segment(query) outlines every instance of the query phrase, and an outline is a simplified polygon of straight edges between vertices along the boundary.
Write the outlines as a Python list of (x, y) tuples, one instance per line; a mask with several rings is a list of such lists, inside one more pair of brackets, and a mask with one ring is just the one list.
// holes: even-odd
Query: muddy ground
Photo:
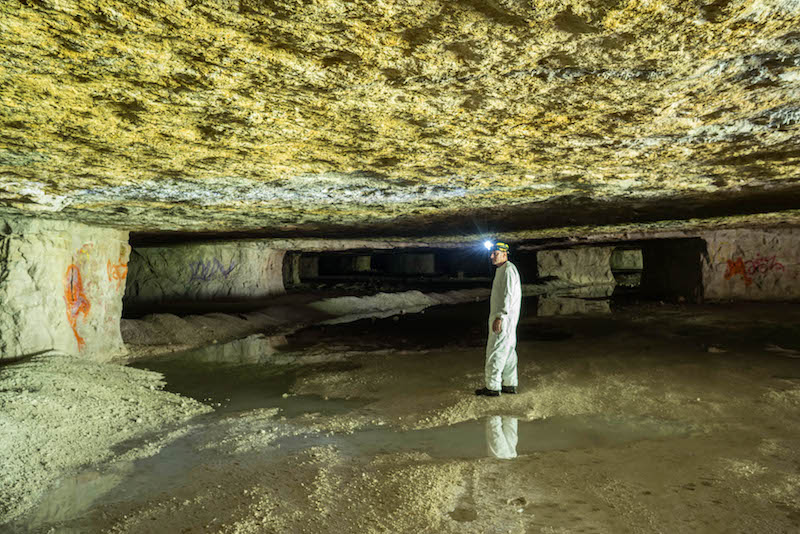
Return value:
[[(312, 327), (284, 336), (258, 337), (134, 363), (131, 367), (77, 363), (44, 358), (2, 367), (2, 454), (16, 467), (3, 473), (3, 496), (26, 494), (3, 510), (9, 532), (174, 532), (271, 533), (416, 532), (457, 533), (798, 532), (800, 521), (800, 306), (781, 304), (682, 306), (643, 304), (617, 306), (611, 315), (535, 317), (530, 298), (519, 329), (521, 393), (497, 398), (475, 397), (472, 392), (482, 381), (485, 303), (432, 308), (421, 314)], [(38, 493), (15, 476), (37, 476)], [(60, 459), (51, 467), (39, 467), (52, 458)]]

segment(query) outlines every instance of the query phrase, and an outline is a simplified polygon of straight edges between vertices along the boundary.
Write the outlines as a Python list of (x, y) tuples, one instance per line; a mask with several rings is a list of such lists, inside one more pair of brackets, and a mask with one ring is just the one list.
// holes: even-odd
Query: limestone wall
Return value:
[(151, 304), (171, 301), (261, 298), (284, 293), (283, 270), (283, 259), (286, 251), (270, 249), (263, 243), (255, 241), (236, 241), (213, 243), (192, 243), (168, 246), (135, 248), (131, 256), (125, 302), (134, 305)]
[(120, 333), (120, 323), (130, 249), (127, 232), (59, 221), (8, 218), (0, 220), (0, 344), (0, 361), (52, 350), (79, 355), (96, 360), (107, 360), (126, 352)]
[(284, 255), (283, 266), (283, 278), (284, 288), (291, 288), (301, 284), (300, 265), (301, 254), (298, 252), (288, 252)]
[(724, 230), (704, 235), (707, 246), (707, 254), (703, 262), (703, 279), (705, 298), (712, 300), (740, 299), (745, 300), (800, 300), (800, 228), (757, 230), (742, 229)]
[(643, 255), (641, 249), (631, 249), (617, 248), (614, 249), (610, 259), (610, 266), (612, 271), (623, 270), (643, 270)]
[(543, 250), (537, 252), (538, 275), (543, 278), (554, 277), (578, 285), (605, 285), (614, 286), (615, 282), (610, 263), (613, 247), (576, 247), (576, 248), (557, 250)]

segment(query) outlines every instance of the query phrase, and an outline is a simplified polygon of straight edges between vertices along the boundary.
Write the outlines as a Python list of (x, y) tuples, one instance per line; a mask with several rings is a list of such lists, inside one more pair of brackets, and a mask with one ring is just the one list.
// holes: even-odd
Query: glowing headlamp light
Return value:
[(488, 240), (484, 242), (484, 245), (487, 250), (491, 250), (494, 244), (490, 241)]

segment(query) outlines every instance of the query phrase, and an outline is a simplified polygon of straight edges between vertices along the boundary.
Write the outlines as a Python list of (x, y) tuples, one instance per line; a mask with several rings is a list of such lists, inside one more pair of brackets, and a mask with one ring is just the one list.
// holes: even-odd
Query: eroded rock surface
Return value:
[(120, 332), (119, 320), (122, 312), (122, 298), (125, 288), (130, 250), (127, 232), (66, 222), (41, 221), (33, 219), (0, 219), (0, 361), (54, 350), (98, 360), (107, 360), (126, 352)]
[(229, 243), (213, 243), (159, 247), (140, 247), (133, 252), (130, 264), (130, 282), (126, 287), (125, 301), (130, 304), (151, 304), (173, 300), (192, 300), (236, 298), (256, 299), (284, 293), (282, 269), (285, 250), (272, 250), (266, 244), (252, 241), (241, 241)]
[(383, 232), (408, 231), (441, 220), (465, 225), (473, 213), (504, 222), (493, 206), (516, 207), (528, 226), (610, 223), (779, 210), (797, 206), (798, 119), (800, 115), (800, 3), (787, 0), (738, 0), (729, 2), (542, 0), (453, 1), (219, 0), (188, 1), (94, 0), (19, 0), (0, 5), (0, 203), (9, 213), (41, 212), (132, 229), (323, 231), (338, 226), (368, 228), (403, 220), (407, 227), (386, 226)]
[(793, 229), (786, 229), (779, 232), (769, 232), (757, 230), (720, 231), (706, 236), (708, 253), (703, 264), (703, 282), (706, 298), (717, 300), (729, 299), (744, 300), (795, 300), (800, 298), (800, 233)]
[(579, 247), (571, 249), (538, 251), (537, 256), (537, 266), (540, 277), (547, 278), (552, 277), (582, 286), (609, 286), (611, 291), (616, 283), (611, 268), (612, 247)]

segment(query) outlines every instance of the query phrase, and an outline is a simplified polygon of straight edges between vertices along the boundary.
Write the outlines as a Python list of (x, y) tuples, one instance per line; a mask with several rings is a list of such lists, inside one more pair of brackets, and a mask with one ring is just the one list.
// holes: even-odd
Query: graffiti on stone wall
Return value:
[(83, 244), (81, 248), (77, 251), (76, 255), (78, 263), (87, 262), (91, 259), (91, 251), (94, 245), (90, 243), (86, 244)]
[(236, 267), (236, 263), (233, 259), (227, 267), (216, 258), (210, 260), (190, 262), (189, 267), (191, 275), (190, 281), (208, 281), (221, 278), (227, 279), (230, 274)]
[(80, 270), (77, 265), (71, 264), (67, 269), (64, 279), (65, 302), (66, 304), (68, 321), (77, 340), (79, 351), (85, 347), (85, 341), (79, 334), (77, 328), (78, 315), (83, 315), (83, 319), (86, 320), (91, 308), (90, 302), (84, 291)]
[(757, 253), (755, 258), (745, 261), (741, 256), (733, 260), (727, 260), (727, 266), (724, 278), (729, 280), (736, 276), (740, 276), (744, 281), (746, 286), (749, 286), (756, 280), (771, 272), (777, 272), (785, 270), (784, 266), (776, 260), (776, 255), (770, 256), (762, 256)]
[(714, 250), (710, 251), (710, 263), (716, 264), (719, 263), (725, 263), (726, 259), (735, 255), (735, 249), (734, 244), (728, 241), (723, 241), (718, 243)]
[(107, 263), (107, 268), (108, 280), (111, 282), (116, 280), (116, 285), (118, 290), (120, 289), (121, 285), (126, 278), (128, 271), (128, 267), (126, 263), (122, 262), (122, 260), (120, 257), (119, 263), (113, 264), (109, 261)]

